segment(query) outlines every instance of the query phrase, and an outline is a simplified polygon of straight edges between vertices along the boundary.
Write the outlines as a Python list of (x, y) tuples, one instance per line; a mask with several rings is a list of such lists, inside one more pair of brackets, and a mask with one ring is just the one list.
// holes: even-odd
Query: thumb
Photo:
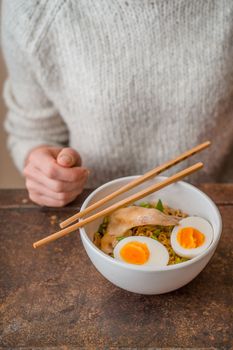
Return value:
[(57, 163), (62, 166), (65, 167), (81, 166), (81, 158), (78, 152), (71, 148), (63, 148), (59, 153), (57, 157)]

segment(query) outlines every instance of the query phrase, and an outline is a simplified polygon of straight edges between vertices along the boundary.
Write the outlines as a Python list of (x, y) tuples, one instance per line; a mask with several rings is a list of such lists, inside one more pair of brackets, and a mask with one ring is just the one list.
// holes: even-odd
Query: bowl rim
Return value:
[[(131, 270), (149, 272), (157, 272), (175, 270), (184, 268), (191, 265), (207, 256), (210, 252), (215, 250), (220, 239), (222, 231), (222, 218), (217, 206), (209, 196), (195, 186), (187, 182), (183, 181), (179, 181), (175, 183), (190, 189), (198, 192), (208, 200), (216, 213), (217, 221), (218, 219), (217, 235), (216, 239), (213, 240), (208, 248), (204, 252), (197, 256), (187, 261), (176, 264), (161, 267), (145, 266), (131, 264), (120, 261), (111, 257), (103, 252), (91, 241), (83, 227), (79, 229), (82, 240), (84, 240), (92, 250), (93, 250), (100, 256), (109, 263)], [(132, 180), (139, 177), (141, 175), (134, 175), (130, 176), (122, 177), (109, 181), (102, 185), (97, 188), (86, 198), (81, 207), (80, 210), (81, 211), (86, 208), (89, 201), (100, 191), (106, 187), (117, 182), (121, 180)], [(160, 176), (160, 175), (155, 178), (163, 180), (167, 178), (166, 176)], [(81, 222), (84, 219), (80, 219)]]

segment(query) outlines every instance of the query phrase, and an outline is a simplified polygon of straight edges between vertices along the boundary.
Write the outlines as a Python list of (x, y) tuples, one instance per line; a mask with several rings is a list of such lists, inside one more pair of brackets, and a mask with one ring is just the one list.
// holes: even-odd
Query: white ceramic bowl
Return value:
[[(211, 223), (214, 233), (214, 238), (208, 249), (201, 255), (186, 262), (159, 268), (134, 265), (118, 261), (110, 257), (104, 253), (93, 244), (93, 235), (97, 230), (102, 219), (97, 220), (80, 229), (82, 242), (89, 257), (96, 268), (103, 276), (117, 286), (131, 292), (143, 294), (159, 294), (169, 292), (177, 289), (183, 286), (195, 278), (205, 267), (213, 255), (219, 241), (221, 235), (222, 225), (220, 214), (216, 206), (208, 196), (194, 186), (184, 182), (178, 182), (144, 198), (143, 201), (154, 201), (160, 198), (165, 203), (174, 208), (178, 208), (191, 215), (197, 215), (206, 219)], [(107, 183), (100, 187), (90, 194), (82, 205), (81, 210), (116, 190), (136, 178), (138, 176), (131, 176), (117, 179)], [(165, 177), (159, 176), (135, 188), (105, 204), (102, 208), (104, 208), (154, 183), (165, 179)], [(99, 211), (97, 210), (92, 213)]]

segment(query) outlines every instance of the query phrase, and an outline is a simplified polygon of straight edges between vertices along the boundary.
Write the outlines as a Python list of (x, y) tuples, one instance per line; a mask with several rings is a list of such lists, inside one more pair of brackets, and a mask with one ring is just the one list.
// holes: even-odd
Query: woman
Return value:
[(17, 167), (24, 172), (30, 197), (37, 204), (51, 206), (62, 206), (73, 200), (82, 190), (86, 183), (89, 173), (88, 186), (96, 186), (106, 181), (120, 176), (141, 173), (206, 139), (213, 140), (212, 152), (208, 151), (202, 157), (206, 165), (205, 170), (198, 174), (198, 181), (221, 181), (224, 175), (231, 179), (225, 170), (228, 162), (228, 169), (232, 168), (233, 112), (233, 20), (233, 1), (203, 0), (192, 1), (174, 0), (117, 0), (39, 1), (13, 0), (3, 2), (2, 21), (3, 48), (9, 73), (4, 94), (9, 110), (5, 126), (9, 134), (8, 144)]

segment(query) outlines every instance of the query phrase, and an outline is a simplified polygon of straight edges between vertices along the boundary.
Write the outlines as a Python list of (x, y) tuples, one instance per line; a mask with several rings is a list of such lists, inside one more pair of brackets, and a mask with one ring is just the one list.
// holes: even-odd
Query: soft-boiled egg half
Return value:
[(197, 217), (193, 216), (194, 217), (189, 217), (185, 218), (180, 221), (178, 226), (175, 226), (171, 234), (171, 245), (176, 254), (182, 257), (188, 258), (192, 258), (197, 256), (202, 253), (208, 248), (211, 243), (213, 239), (213, 229), (209, 222), (201, 217)]
[(151, 238), (143, 236), (131, 236), (123, 239), (116, 245), (113, 252), (114, 258), (127, 263), (132, 264), (147, 266), (167, 266), (169, 259), (169, 254), (166, 248), (162, 244), (155, 240)]

